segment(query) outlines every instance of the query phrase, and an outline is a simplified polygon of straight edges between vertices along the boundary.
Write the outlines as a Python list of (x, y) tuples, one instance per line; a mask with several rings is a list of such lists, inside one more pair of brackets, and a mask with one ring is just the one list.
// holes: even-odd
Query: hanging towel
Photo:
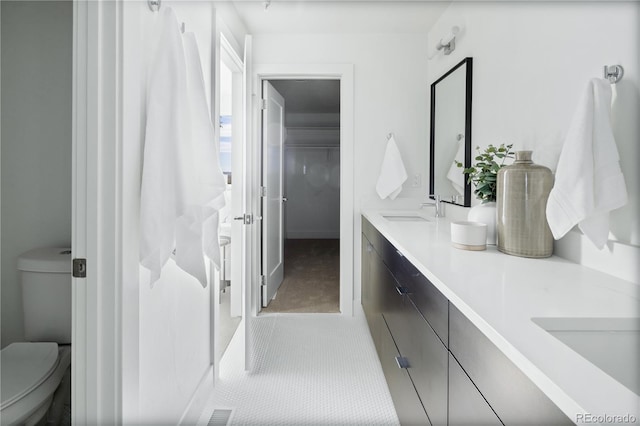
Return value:
[[(205, 87), (199, 51), (194, 33), (185, 33), (184, 38), (184, 44), (186, 57), (191, 136), (195, 157), (191, 164), (191, 170), (196, 173), (196, 181), (200, 191), (198, 202), (180, 219), (185, 221), (189, 229), (185, 234), (177, 233), (176, 238), (176, 261), (179, 266), (201, 264), (204, 268), (202, 252), (220, 269), (220, 255), (218, 234), (219, 220), (219, 212), (225, 205), (224, 191), (227, 185), (219, 163), (219, 155), (215, 142), (215, 137), (205, 93)], [(190, 248), (181, 252), (178, 248), (180, 238), (184, 236), (183, 243)], [(201, 281), (205, 286), (206, 281)]]
[(611, 84), (605, 79), (591, 79), (581, 99), (566, 137), (560, 156), (556, 172), (554, 186), (549, 196), (546, 211), (548, 222), (555, 239), (563, 237), (577, 223), (583, 233), (601, 250), (606, 244), (609, 232), (609, 212), (627, 204), (627, 193), (624, 178), (619, 163), (619, 156), (610, 124)]
[(224, 204), (224, 179), (220, 170), (211, 123), (207, 107), (199, 55), (193, 35), (186, 35), (184, 43), (175, 14), (169, 7), (162, 12), (159, 25), (158, 48), (152, 60), (148, 75), (147, 100), (147, 112), (141, 194), (141, 208), (140, 263), (150, 270), (152, 285), (160, 276), (160, 271), (175, 248), (175, 263), (183, 270), (196, 278), (205, 287), (207, 283), (204, 253), (219, 265), (219, 254), (217, 234), (218, 217), (217, 212)]
[(381, 169), (376, 188), (377, 193), (381, 199), (388, 197), (393, 201), (401, 191), (403, 183), (408, 177), (399, 151), (393, 136), (391, 136), (388, 141)]
[(447, 178), (450, 182), (453, 187), (460, 195), (464, 195), (464, 190), (465, 184), (464, 180), (465, 176), (462, 169), (457, 166), (456, 162), (464, 164), (465, 156), (465, 143), (464, 136), (460, 135), (459, 137), (457, 149), (454, 159), (447, 173)]
[(151, 60), (147, 80), (146, 125), (144, 142), (140, 213), (140, 264), (150, 270), (152, 284), (159, 279), (161, 270), (169, 258), (174, 248), (175, 241), (176, 219), (184, 213), (189, 200), (195, 198), (195, 187), (191, 186), (188, 177), (183, 174), (188, 163), (189, 131), (186, 117), (188, 106), (185, 56), (177, 19), (171, 8), (164, 8), (160, 13), (160, 20), (158, 24), (157, 49)]

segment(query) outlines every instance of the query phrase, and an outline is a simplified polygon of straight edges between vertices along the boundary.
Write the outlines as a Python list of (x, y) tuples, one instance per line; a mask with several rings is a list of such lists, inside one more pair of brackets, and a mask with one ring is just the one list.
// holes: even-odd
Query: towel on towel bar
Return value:
[(176, 247), (176, 264), (199, 281), (204, 287), (207, 283), (206, 270), (203, 253), (219, 265), (219, 254), (217, 232), (217, 212), (223, 205), (224, 177), (221, 173), (205, 96), (199, 56), (193, 35), (185, 35), (184, 43), (175, 14), (169, 7), (161, 12), (157, 46), (148, 75), (147, 98), (147, 118), (146, 122), (140, 210), (140, 263), (151, 271), (151, 284), (159, 279), (161, 270)]
[(456, 162), (462, 163), (464, 166), (465, 160), (465, 140), (463, 136), (457, 141), (457, 148), (454, 159), (451, 164), (446, 176), (450, 182), (452, 186), (460, 195), (464, 195), (465, 183), (465, 176), (462, 169), (457, 166)]
[(548, 223), (555, 239), (563, 237), (576, 223), (583, 233), (601, 250), (606, 244), (609, 232), (609, 212), (626, 204), (627, 200), (626, 186), (619, 162), (619, 156), (610, 124), (611, 85), (606, 79), (591, 79), (581, 99), (568, 131), (560, 156), (555, 177), (555, 183), (548, 200), (546, 210)]
[(393, 201), (401, 191), (403, 182), (408, 178), (400, 153), (393, 136), (391, 136), (388, 141), (379, 177), (377, 182), (376, 189), (377, 193), (381, 199), (388, 197)]

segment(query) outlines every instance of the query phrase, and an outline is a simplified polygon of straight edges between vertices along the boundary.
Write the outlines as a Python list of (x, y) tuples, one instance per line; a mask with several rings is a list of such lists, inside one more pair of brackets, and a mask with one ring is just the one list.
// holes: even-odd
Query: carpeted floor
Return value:
[(334, 313), (339, 312), (339, 295), (340, 291), (339, 272), (339, 239), (297, 239), (295, 240), (285, 240), (284, 258), (284, 280), (276, 296), (262, 312), (267, 313)]

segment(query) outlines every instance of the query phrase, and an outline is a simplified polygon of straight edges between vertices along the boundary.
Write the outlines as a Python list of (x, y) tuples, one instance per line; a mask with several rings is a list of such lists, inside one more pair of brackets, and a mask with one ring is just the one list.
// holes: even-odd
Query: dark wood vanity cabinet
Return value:
[(448, 421), (450, 425), (502, 425), (499, 419), (482, 395), (460, 365), (453, 356), (449, 353), (449, 402)]
[(415, 304), (417, 300), (430, 315), (435, 316), (438, 311), (443, 317), (435, 322), (446, 325), (446, 299), (444, 299), (444, 310), (430, 308), (435, 302), (425, 302), (420, 285), (421, 274), (387, 241), (363, 218), (362, 259), (362, 302), (367, 320), (401, 424), (424, 424), (447, 425), (447, 386), (448, 352), (446, 346)]
[(400, 252), (363, 217), (362, 224), (362, 305), (401, 424), (468, 425), (572, 424), (568, 418), (495, 346)]
[(483, 396), (504, 424), (509, 425), (572, 425), (573, 423), (540, 389), (465, 316), (454, 306), (450, 304), (450, 338), (449, 349), (451, 353), (463, 368), (470, 379), (481, 392)]

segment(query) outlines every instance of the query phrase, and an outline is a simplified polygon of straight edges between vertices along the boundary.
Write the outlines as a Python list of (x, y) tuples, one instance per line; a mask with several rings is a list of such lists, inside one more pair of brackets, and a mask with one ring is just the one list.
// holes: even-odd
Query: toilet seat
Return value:
[(44, 415), (53, 395), (70, 363), (71, 353), (70, 346), (58, 347), (57, 343), (45, 342), (35, 342), (31, 343), (13, 343), (0, 351), (2, 381), (1, 385), (0, 424), (32, 424), (31, 420), (32, 416)]
[(26, 395), (48, 378), (58, 365), (58, 344), (49, 342), (38, 342), (36, 343), (15, 343), (11, 344), (1, 351), (0, 357), (2, 381), (1, 386), (2, 399), (0, 409), (4, 409)]

